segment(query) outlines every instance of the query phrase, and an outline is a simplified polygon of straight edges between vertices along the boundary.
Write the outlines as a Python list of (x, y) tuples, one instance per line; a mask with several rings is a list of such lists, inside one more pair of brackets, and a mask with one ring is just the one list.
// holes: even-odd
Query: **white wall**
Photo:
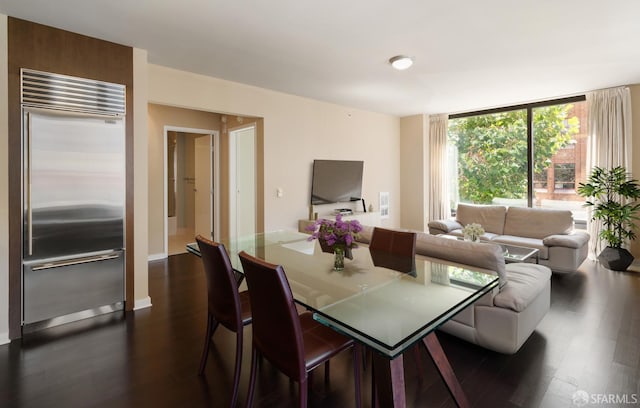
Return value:
[(0, 74), (0, 119), (0, 190), (3, 194), (0, 194), (0, 344), (8, 343), (9, 339), (8, 335), (9, 329), (8, 306), (8, 276), (9, 262), (8, 247), (9, 243), (8, 222), (8, 115), (8, 90), (7, 86), (8, 58), (8, 33), (7, 16), (0, 14)]
[[(309, 212), (311, 166), (314, 159), (336, 159), (365, 160), (363, 195), (367, 203), (372, 202), (377, 209), (378, 192), (389, 191), (391, 200), (390, 217), (384, 225), (396, 228), (400, 223), (400, 123), (398, 117), (358, 110), (186, 72), (149, 64), (149, 102), (207, 111), (255, 116), (264, 118), (264, 139), (265, 231), (283, 228), (297, 228), (297, 219), (307, 219)], [(155, 136), (149, 136), (150, 152), (163, 150), (152, 147), (163, 141)], [(151, 167), (155, 167), (164, 159), (156, 154), (149, 157)], [(284, 194), (282, 198), (276, 198), (276, 188), (283, 188)], [(149, 219), (150, 223), (162, 223), (160, 219)]]

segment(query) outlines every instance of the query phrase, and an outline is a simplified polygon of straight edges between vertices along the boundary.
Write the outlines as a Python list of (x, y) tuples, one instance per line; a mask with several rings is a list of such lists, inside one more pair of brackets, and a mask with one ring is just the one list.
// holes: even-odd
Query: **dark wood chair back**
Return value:
[(301, 326), (293, 296), (282, 266), (269, 263), (241, 252), (240, 257), (250, 294), (253, 319), (252, 327), (254, 347), (268, 360), (292, 379), (299, 382), (306, 377), (306, 368), (303, 337)]
[(410, 232), (398, 231), (375, 227), (372, 234), (369, 248), (376, 251), (387, 252), (398, 256), (415, 257), (416, 249), (416, 233)]
[(219, 323), (228, 329), (236, 332), (243, 327), (238, 285), (230, 260), (223, 244), (214, 242), (198, 234), (196, 238), (200, 251), (206, 276), (208, 299), (208, 311), (215, 319)]
[(252, 319), (249, 295), (248, 291), (239, 292), (238, 287), (242, 279), (238, 279), (238, 275), (233, 269), (228, 255), (223, 244), (214, 242), (198, 234), (196, 238), (200, 252), (206, 277), (208, 314), (204, 348), (202, 353), (199, 370), (199, 375), (204, 375), (212, 338), (219, 324), (236, 333), (236, 352), (232, 394), (230, 406), (235, 407), (237, 400), (242, 359), (243, 333), (243, 327), (251, 323)]

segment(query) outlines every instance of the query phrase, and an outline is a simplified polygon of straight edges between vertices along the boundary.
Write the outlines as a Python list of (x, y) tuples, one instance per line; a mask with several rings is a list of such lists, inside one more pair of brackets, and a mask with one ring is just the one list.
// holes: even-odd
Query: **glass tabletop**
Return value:
[[(317, 241), (308, 241), (308, 235), (290, 231), (277, 231), (229, 241), (222, 241), (230, 255), (231, 263), (236, 270), (243, 271), (237, 253), (243, 250), (266, 261), (283, 266), (296, 301), (312, 311), (316, 320), (373, 348), (389, 358), (394, 358), (466, 307), (498, 285), (498, 277), (494, 275), (450, 265), (433, 262), (419, 258), (409, 259), (371, 251), (365, 246), (353, 249), (353, 260), (345, 260), (345, 268), (341, 271), (333, 271), (333, 254), (323, 252)], [(196, 244), (188, 244), (188, 251), (199, 254)]]
[(523, 262), (533, 257), (538, 255), (539, 250), (534, 248), (523, 247), (509, 244), (498, 243), (503, 250), (503, 254), (505, 261), (516, 262)]
[[(496, 241), (480, 241), (483, 243), (495, 244), (500, 246), (503, 252), (503, 256), (506, 262), (523, 262), (539, 255), (539, 250), (535, 248), (525, 247), (512, 244), (508, 244)], [(455, 235), (443, 234), (439, 234), (438, 236), (449, 239), (464, 240), (464, 237)]]

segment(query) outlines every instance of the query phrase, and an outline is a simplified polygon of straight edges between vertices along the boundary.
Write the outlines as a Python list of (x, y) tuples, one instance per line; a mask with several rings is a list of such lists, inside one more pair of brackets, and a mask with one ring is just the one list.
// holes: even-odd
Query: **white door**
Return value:
[(211, 135), (205, 135), (196, 137), (194, 145), (195, 178), (194, 191), (194, 231), (195, 235), (202, 235), (208, 238), (212, 238), (212, 176), (212, 156)]
[(255, 125), (246, 128), (230, 131), (230, 193), (230, 235), (234, 237), (255, 234), (256, 230), (256, 160), (255, 137)]

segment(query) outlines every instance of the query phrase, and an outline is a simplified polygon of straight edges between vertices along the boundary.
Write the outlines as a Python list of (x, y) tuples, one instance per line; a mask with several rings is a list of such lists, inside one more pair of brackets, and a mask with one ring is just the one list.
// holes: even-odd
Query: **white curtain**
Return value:
[(447, 144), (448, 122), (448, 115), (444, 114), (438, 115), (429, 115), (429, 199), (428, 214), (429, 220), (436, 220), (450, 217), (449, 187), (449, 178), (447, 174)]
[[(588, 106), (588, 121), (589, 137), (587, 155), (588, 175), (593, 167), (611, 168), (623, 165), (630, 174), (632, 170), (632, 148), (631, 99), (629, 87), (618, 87), (590, 92), (586, 95)], [(589, 208), (588, 215), (587, 228), (591, 238), (589, 245), (591, 258), (595, 257), (604, 247), (604, 243), (597, 237), (601, 227), (599, 223), (590, 221), (591, 213)]]

